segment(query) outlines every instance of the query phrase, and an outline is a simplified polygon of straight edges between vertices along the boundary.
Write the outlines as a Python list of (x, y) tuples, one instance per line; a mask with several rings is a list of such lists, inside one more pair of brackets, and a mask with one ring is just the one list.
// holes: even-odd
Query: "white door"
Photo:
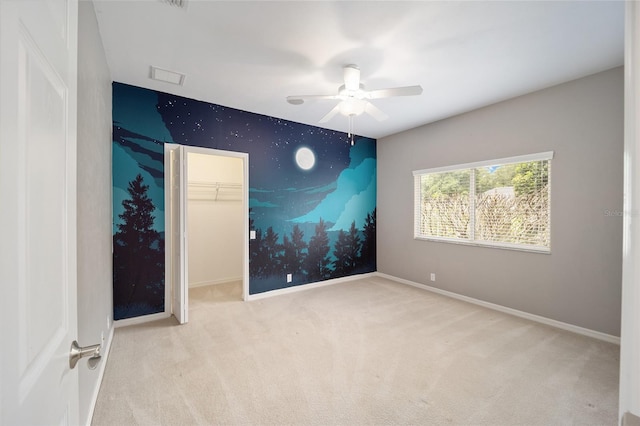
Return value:
[(166, 252), (166, 276), (170, 278), (172, 312), (181, 325), (188, 322), (188, 273), (185, 245), (187, 236), (186, 223), (184, 212), (186, 207), (186, 192), (183, 187), (187, 181), (185, 176), (186, 170), (183, 164), (185, 157), (183, 146), (172, 144), (165, 144), (165, 168), (168, 172), (169, 179), (165, 180), (165, 200), (167, 201), (169, 214), (166, 215), (166, 229), (169, 237)]
[(0, 424), (7, 425), (45, 424), (76, 424), (78, 420), (78, 374), (68, 366), (71, 342), (77, 338), (76, 302), (76, 160), (77, 0), (0, 0), (0, 281), (2, 288), (0, 355)]

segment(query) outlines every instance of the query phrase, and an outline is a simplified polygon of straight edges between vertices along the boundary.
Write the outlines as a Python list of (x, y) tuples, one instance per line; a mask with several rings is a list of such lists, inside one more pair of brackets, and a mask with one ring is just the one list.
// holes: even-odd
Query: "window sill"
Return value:
[(527, 252), (541, 254), (551, 254), (550, 248), (537, 246), (528, 246), (504, 243), (488, 242), (464, 240), (441, 237), (434, 237), (414, 236), (414, 240), (417, 240), (433, 242), (441, 242), (454, 244), (490, 248), (507, 250)]

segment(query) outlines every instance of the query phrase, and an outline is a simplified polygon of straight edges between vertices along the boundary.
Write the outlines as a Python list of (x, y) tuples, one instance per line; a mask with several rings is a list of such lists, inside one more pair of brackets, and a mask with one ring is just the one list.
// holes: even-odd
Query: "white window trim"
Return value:
[(415, 235), (414, 238), (416, 240), (436, 242), (442, 242), (454, 244), (502, 249), (520, 251), (531, 252), (545, 254), (551, 254), (550, 248), (542, 246), (538, 246), (517, 244), (497, 242), (489, 242), (478, 240), (472, 240), (457, 238), (459, 239), (453, 238), (433, 236), (428, 237)]
[(546, 152), (509, 157), (498, 159), (487, 160), (462, 164), (438, 167), (413, 171), (413, 176), (430, 173), (438, 173), (465, 169), (469, 169), (497, 165), (511, 164), (516, 163), (538, 161), (549, 160), (553, 159), (554, 151), (548, 151)]
[[(461, 170), (498, 165), (539, 161), (552, 160), (554, 155), (554, 150), (544, 152), (475, 162), (417, 170), (412, 172), (414, 177), (414, 239), (423, 241), (442, 242), (464, 245), (513, 250), (547, 254), (551, 254), (551, 247), (507, 243), (469, 239), (455, 238), (432, 236), (425, 236), (420, 233), (420, 221), (421, 213), (420, 209), (421, 195), (421, 185), (420, 180), (422, 175), (432, 173), (438, 173)], [(470, 218), (471, 224), (475, 227), (474, 223), (475, 217), (473, 213)], [(474, 228), (471, 228), (472, 236), (474, 236)], [(472, 182), (475, 174), (471, 173)], [(551, 200), (549, 200), (549, 209), (550, 207)], [(472, 199), (469, 203), (473, 203)]]

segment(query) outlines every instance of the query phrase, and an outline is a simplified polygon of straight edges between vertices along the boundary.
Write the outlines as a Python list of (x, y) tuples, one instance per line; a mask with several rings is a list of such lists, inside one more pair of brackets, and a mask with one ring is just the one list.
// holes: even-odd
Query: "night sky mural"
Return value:
[[(171, 143), (249, 153), (249, 192), (250, 228), (256, 231), (256, 239), (250, 241), (250, 275), (249, 286), (251, 294), (376, 270), (375, 238), (376, 232), (376, 140), (358, 136), (351, 147), (346, 134), (118, 83), (113, 84), (114, 319), (120, 319), (164, 311), (164, 143)], [(286, 283), (287, 273), (293, 274), (293, 283)]]

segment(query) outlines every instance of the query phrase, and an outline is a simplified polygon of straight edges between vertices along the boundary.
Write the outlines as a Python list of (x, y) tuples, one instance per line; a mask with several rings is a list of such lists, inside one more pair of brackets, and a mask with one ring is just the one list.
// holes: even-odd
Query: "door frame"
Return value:
[[(183, 313), (184, 320), (179, 322), (184, 323), (188, 322), (188, 231), (188, 209), (187, 196), (188, 174), (188, 157), (190, 153), (242, 159), (243, 177), (242, 197), (243, 221), (243, 233), (242, 300), (247, 302), (249, 294), (249, 181), (248, 173), (249, 154), (240, 152), (172, 144), (171, 147), (180, 149), (180, 194), (179, 199), (180, 205), (180, 233), (183, 245), (180, 251), (181, 260), (178, 264), (181, 269), (178, 282), (176, 282), (173, 268), (174, 263), (171, 257), (173, 244), (180, 244), (181, 241), (174, 241), (172, 233), (165, 231), (165, 253), (166, 259), (165, 263), (166, 269), (165, 276), (170, 278), (171, 283), (167, 283), (167, 291), (170, 295), (171, 301), (171, 312), (175, 312), (180, 306)], [(165, 198), (165, 222), (166, 230), (170, 229), (172, 218), (172, 209), (169, 205), (171, 199)], [(167, 194), (172, 185), (172, 176), (167, 176), (165, 168), (165, 194)], [(167, 149), (165, 149), (165, 162), (167, 161), (166, 157)]]
[(636, 263), (640, 249), (640, 227), (637, 212), (640, 207), (640, 173), (637, 163), (640, 156), (640, 123), (637, 118), (640, 107), (640, 44), (637, 39), (640, 32), (640, 5), (636, 2), (627, 2), (625, 6), (625, 88), (624, 123), (625, 127), (624, 142), (624, 192), (622, 288), (620, 353), (619, 418), (621, 424), (634, 423), (634, 419), (640, 416), (640, 324), (640, 269)]
[[(180, 324), (186, 323), (188, 318), (185, 319), (184, 302), (177, 303), (185, 298), (184, 289), (181, 282), (186, 280), (185, 274), (186, 268), (186, 260), (183, 255), (185, 243), (184, 234), (186, 229), (184, 221), (184, 205), (186, 201), (184, 185), (186, 169), (182, 166), (184, 155), (184, 145), (164, 143), (164, 152), (165, 180), (164, 186), (165, 192), (165, 312), (168, 316), (174, 315)], [(174, 240), (175, 233), (179, 234), (178, 241)], [(173, 211), (178, 212), (175, 218)], [(175, 252), (179, 258), (175, 259)]]

